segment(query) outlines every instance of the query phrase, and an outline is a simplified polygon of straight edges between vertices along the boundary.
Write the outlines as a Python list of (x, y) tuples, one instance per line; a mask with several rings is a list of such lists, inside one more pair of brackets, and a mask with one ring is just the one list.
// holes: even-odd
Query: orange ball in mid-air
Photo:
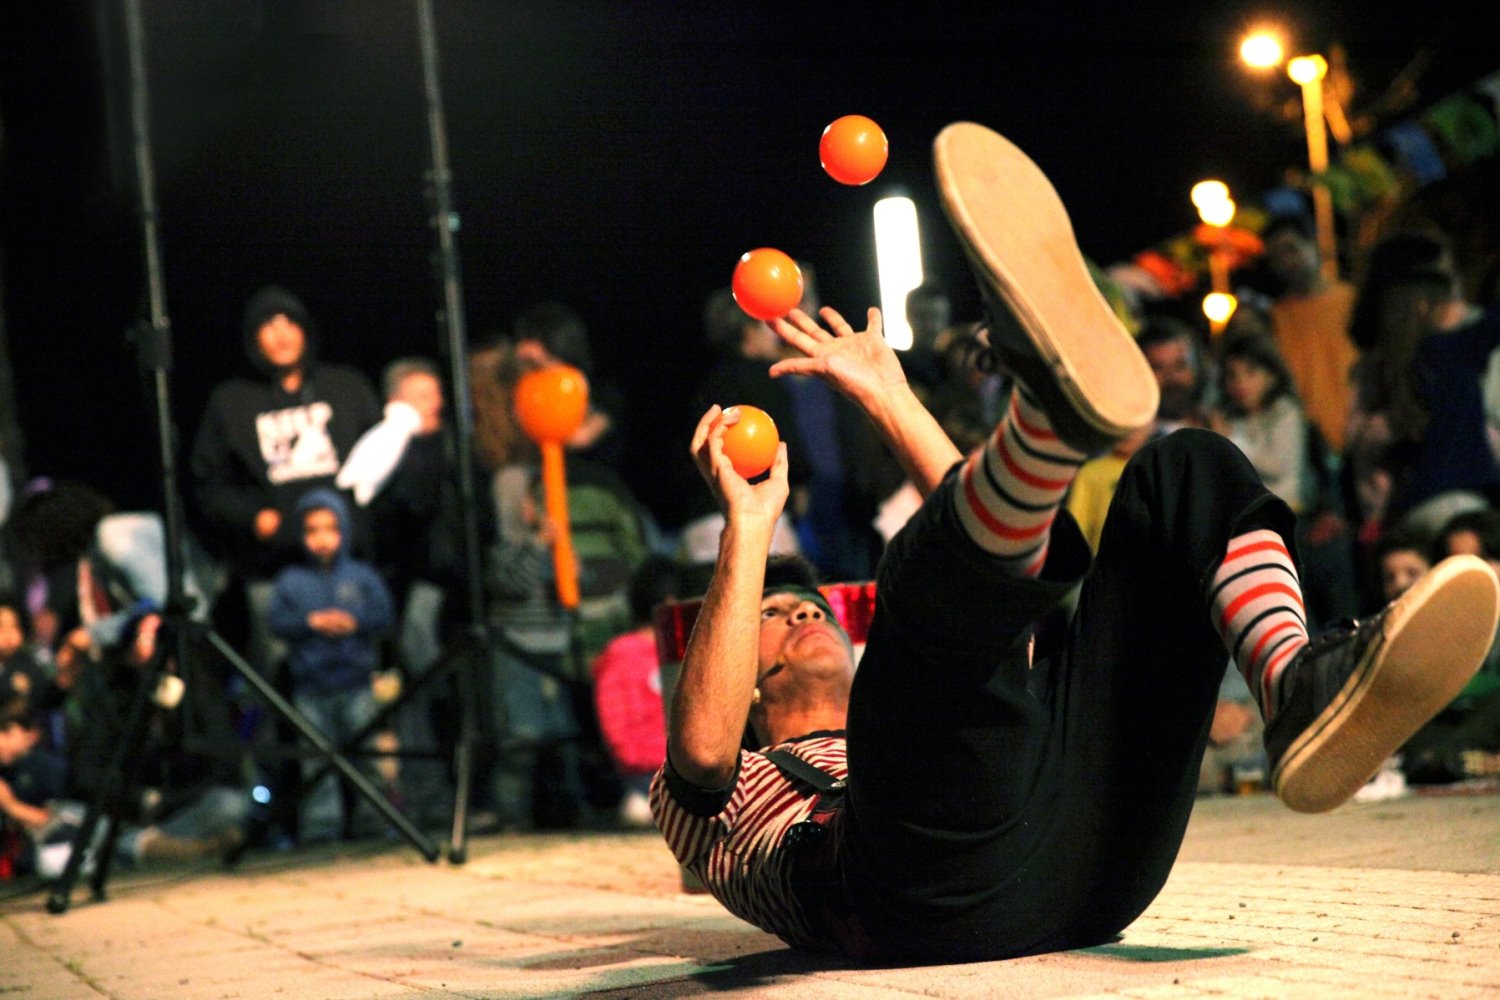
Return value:
[(758, 248), (742, 255), (734, 270), (732, 281), (733, 297), (743, 311), (757, 320), (767, 321), (784, 316), (802, 300), (804, 287), (802, 275), (795, 261), (782, 251), (771, 248)]
[(779, 443), (779, 435), (774, 421), (764, 410), (748, 405), (735, 406), (740, 415), (739, 421), (726, 429), (723, 440), (723, 450), (740, 476), (751, 479), (767, 471), (775, 460)]
[(877, 123), (863, 115), (849, 115), (837, 119), (825, 128), (819, 143), (820, 160), (824, 170), (839, 183), (854, 186), (863, 185), (874, 179), (883, 169), (887, 161), (889, 149), (886, 135)]
[(586, 415), (588, 400), (588, 382), (582, 372), (572, 366), (557, 364), (533, 370), (519, 378), (514, 391), (514, 411), (523, 431), (536, 442), (564, 442), (578, 430)]

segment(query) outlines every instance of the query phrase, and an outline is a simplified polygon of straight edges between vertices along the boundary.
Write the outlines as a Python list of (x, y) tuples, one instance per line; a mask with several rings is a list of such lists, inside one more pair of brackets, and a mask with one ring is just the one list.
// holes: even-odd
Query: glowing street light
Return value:
[(1222, 331), (1236, 310), (1238, 302), (1234, 295), (1223, 292), (1215, 291), (1206, 294), (1202, 302), (1203, 312), (1210, 322), (1212, 330), (1215, 335)]
[[(1205, 180), (1194, 185), (1190, 192), (1190, 197), (1210, 235), (1198, 237), (1208, 248), (1208, 261), (1212, 292), (1218, 295), (1228, 294), (1230, 259), (1226, 252), (1223, 231), (1234, 219), (1237, 208), (1226, 184), (1218, 180)], [(1223, 329), (1222, 324), (1215, 322), (1211, 328), (1215, 335)]]
[[(1323, 82), (1328, 72), (1328, 62), (1322, 55), (1312, 54), (1292, 58), (1287, 63), (1288, 75), (1301, 89), (1309, 168), (1313, 177), (1310, 185), (1322, 274), (1329, 282), (1338, 278), (1338, 263), (1335, 224), (1331, 193), (1318, 177), (1328, 170), (1328, 127), (1326, 119)], [(1268, 32), (1256, 32), (1245, 38), (1240, 45), (1241, 59), (1254, 68), (1265, 69), (1280, 65), (1284, 53), (1280, 42)], [(1341, 107), (1338, 121), (1343, 120)]]
[(1242, 41), (1239, 52), (1242, 60), (1253, 69), (1269, 69), (1280, 65), (1284, 57), (1284, 48), (1280, 40), (1274, 33), (1267, 31), (1258, 31), (1249, 35)]
[(1190, 191), (1190, 198), (1194, 206), (1202, 213), (1206, 207), (1219, 202), (1228, 201), (1231, 195), (1226, 184), (1222, 181), (1210, 179), (1195, 183)]
[(1237, 210), (1236, 203), (1230, 198), (1225, 198), (1198, 206), (1200, 218), (1207, 225), (1218, 228), (1227, 227), (1233, 220)]
[(895, 350), (909, 350), (913, 344), (913, 334), (906, 317), (906, 300), (908, 293), (923, 283), (923, 270), (918, 221), (915, 205), (910, 198), (897, 196), (880, 199), (873, 208), (879, 290), (886, 338)]
[(1296, 57), (1290, 60), (1287, 65), (1287, 71), (1290, 79), (1301, 86), (1305, 86), (1323, 80), (1326, 76), (1328, 68), (1327, 61), (1320, 55), (1313, 55)]

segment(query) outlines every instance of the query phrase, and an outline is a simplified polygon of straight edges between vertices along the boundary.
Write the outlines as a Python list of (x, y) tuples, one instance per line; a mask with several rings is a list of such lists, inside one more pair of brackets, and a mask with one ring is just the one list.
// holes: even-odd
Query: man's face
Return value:
[(1485, 553), (1483, 543), (1478, 533), (1472, 530), (1464, 529), (1451, 532), (1446, 538), (1446, 551), (1449, 556), (1464, 554), (1472, 555), (1484, 559), (1500, 575), (1500, 559), (1492, 558)]
[(768, 688), (787, 683), (795, 683), (798, 675), (805, 672), (822, 674), (828, 671), (848, 670), (852, 680), (853, 662), (852, 647), (847, 636), (817, 602), (792, 592), (770, 594), (762, 599), (759, 659), (757, 683), (765, 697)]
[(257, 342), (260, 350), (272, 366), (278, 369), (293, 369), (302, 361), (306, 342), (303, 328), (283, 314), (277, 314), (262, 325), (257, 334)]
[(442, 386), (437, 378), (425, 372), (416, 372), (401, 379), (391, 400), (404, 402), (414, 407), (421, 419), (417, 434), (426, 435), (434, 433), (441, 427), (441, 416), (444, 404)]
[(1427, 559), (1419, 551), (1403, 549), (1394, 549), (1383, 556), (1380, 563), (1380, 569), (1383, 593), (1386, 601), (1393, 601), (1416, 583), (1430, 568)]
[(1161, 398), (1159, 416), (1166, 419), (1180, 419), (1190, 412), (1197, 398), (1197, 373), (1194, 366), (1193, 347), (1184, 339), (1178, 338), (1149, 345), (1144, 352), (1160, 388)]
[(19, 617), (15, 609), (7, 606), (0, 606), (0, 660), (8, 658), (20, 649), (24, 642), (24, 637), (21, 629)]
[(303, 522), (303, 536), (306, 549), (313, 558), (324, 564), (331, 563), (338, 551), (341, 543), (341, 532), (337, 516), (333, 511), (325, 508), (318, 508), (307, 512)]
[(930, 344), (935, 337), (951, 324), (951, 307), (947, 298), (942, 296), (924, 296), (909, 298), (907, 304), (907, 319), (913, 333), (914, 340), (917, 344), (925, 346)]

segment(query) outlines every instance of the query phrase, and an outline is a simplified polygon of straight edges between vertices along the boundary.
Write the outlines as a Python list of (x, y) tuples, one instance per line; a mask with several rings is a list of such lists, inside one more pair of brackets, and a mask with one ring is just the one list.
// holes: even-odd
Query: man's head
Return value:
[(914, 346), (930, 347), (941, 332), (951, 326), (952, 310), (950, 299), (941, 286), (927, 281), (910, 291), (906, 298), (905, 309), (907, 321), (912, 331)]
[(40, 737), (40, 729), (36, 714), (25, 696), (15, 695), (0, 701), (0, 767), (9, 767), (26, 756), (34, 748)]
[(1265, 258), (1271, 271), (1294, 293), (1303, 293), (1317, 289), (1320, 279), (1320, 259), (1315, 230), (1311, 221), (1306, 216), (1287, 215), (1274, 218), (1261, 233), (1265, 249)]
[(525, 371), (561, 362), (576, 368), (587, 376), (592, 374), (593, 362), (586, 326), (581, 316), (569, 306), (554, 302), (546, 302), (529, 307), (516, 318), (514, 325), (514, 349), (517, 361)]
[(436, 366), (424, 357), (401, 358), (387, 366), (382, 377), (382, 384), (387, 402), (397, 401), (406, 403), (416, 410), (421, 420), (418, 430), (418, 435), (428, 435), (440, 430), (444, 400), (441, 380)]
[(1382, 239), (1369, 254), (1350, 322), (1349, 337), (1361, 351), (1390, 350), (1402, 351), (1416, 341), (1442, 327), (1443, 306), (1461, 298), (1451, 244), (1439, 233), (1423, 230), (1397, 231)]
[(28, 492), (11, 514), (8, 527), (25, 561), (44, 571), (49, 571), (71, 564), (85, 554), (93, 543), (99, 522), (113, 510), (113, 504), (96, 490), (82, 483), (64, 480)]
[(320, 565), (329, 566), (339, 557), (344, 545), (348, 510), (343, 500), (337, 493), (325, 488), (318, 488), (308, 492), (298, 501), (296, 512), (301, 527), (304, 547), (311, 558)]
[(753, 359), (778, 360), (783, 348), (780, 339), (767, 323), (752, 318), (739, 307), (730, 288), (724, 287), (714, 291), (704, 305), (703, 321), (706, 340), (716, 352), (730, 356), (737, 355)]
[(303, 369), (309, 359), (313, 336), (311, 319), (305, 306), (297, 296), (282, 288), (268, 285), (253, 295), (247, 303), (243, 315), (242, 326), (246, 341), (246, 351), (252, 362), (258, 369), (269, 374), (285, 374)]
[(1485, 508), (1457, 514), (1445, 524), (1438, 538), (1438, 551), (1433, 554), (1438, 558), (1462, 554), (1471, 554), (1484, 559), (1500, 574), (1500, 512), (1492, 508)]
[(817, 590), (806, 562), (794, 558), (773, 560), (762, 596), (756, 694), (749, 719), (762, 743), (801, 734), (783, 731), (786, 721), (832, 712), (841, 718), (846, 708), (855, 667), (852, 645), (824, 596)]
[(1427, 550), (1416, 535), (1398, 528), (1394, 528), (1384, 534), (1377, 543), (1375, 551), (1383, 597), (1388, 602), (1396, 599), (1420, 579), (1432, 567)]
[(1137, 339), (1161, 390), (1158, 419), (1170, 421), (1183, 420), (1194, 413), (1202, 397), (1204, 373), (1196, 336), (1190, 326), (1169, 318), (1157, 318), (1146, 324)]

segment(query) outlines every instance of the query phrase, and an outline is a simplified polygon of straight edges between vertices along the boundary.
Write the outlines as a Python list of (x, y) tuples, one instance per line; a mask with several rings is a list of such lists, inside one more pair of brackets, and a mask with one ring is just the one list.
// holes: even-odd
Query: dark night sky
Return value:
[[(602, 371), (627, 391), (632, 448), (628, 478), (667, 523), (677, 514), (662, 456), (680, 451), (697, 410), (691, 392), (705, 360), (698, 315), (707, 292), (727, 282), (737, 255), (755, 246), (772, 245), (815, 263), (824, 300), (855, 315), (875, 299), (869, 206), (896, 187), (918, 200), (929, 274), (952, 288), (962, 316), (975, 302), (931, 190), (928, 144), (943, 124), (967, 117), (1007, 133), (1048, 171), (1071, 210), (1085, 253), (1107, 265), (1195, 222), (1185, 194), (1192, 181), (1216, 174), (1247, 195), (1271, 186), (1304, 156), (1299, 122), (1282, 122), (1269, 108), (1295, 96), (1285, 79), (1255, 82), (1235, 64), (1234, 40), (1269, 5), (1005, 3), (962, 15), (954, 5), (438, 1), (437, 11), (470, 335), (504, 327), (519, 308), (549, 298), (573, 304), (588, 321)], [(302, 293), (323, 329), (325, 354), (374, 374), (396, 355), (437, 352), (436, 284), (422, 182), (428, 159), (414, 8), (396, 0), (148, 0), (147, 29), (167, 300), (177, 351), (175, 410), (189, 440), (211, 385), (244, 369), (237, 318), (245, 297), (264, 281), (280, 282)], [(145, 295), (139, 231), (133, 212), (117, 25), (98, 20), (91, 3), (13, 3), (0, 18), (0, 113), (4, 128), (4, 307), (30, 472), (88, 479), (128, 505), (156, 505), (151, 408), (123, 335)], [(1366, 96), (1378, 93), (1427, 45), (1436, 59), (1417, 84), (1426, 104), (1500, 66), (1494, 29), (1480, 32), (1482, 3), (1439, 1), (1372, 14), (1368, 3), (1279, 8), (1311, 49), (1342, 41)], [(842, 188), (818, 169), (816, 139), (828, 120), (857, 111), (882, 123), (893, 145), (888, 170), (868, 188)]]

